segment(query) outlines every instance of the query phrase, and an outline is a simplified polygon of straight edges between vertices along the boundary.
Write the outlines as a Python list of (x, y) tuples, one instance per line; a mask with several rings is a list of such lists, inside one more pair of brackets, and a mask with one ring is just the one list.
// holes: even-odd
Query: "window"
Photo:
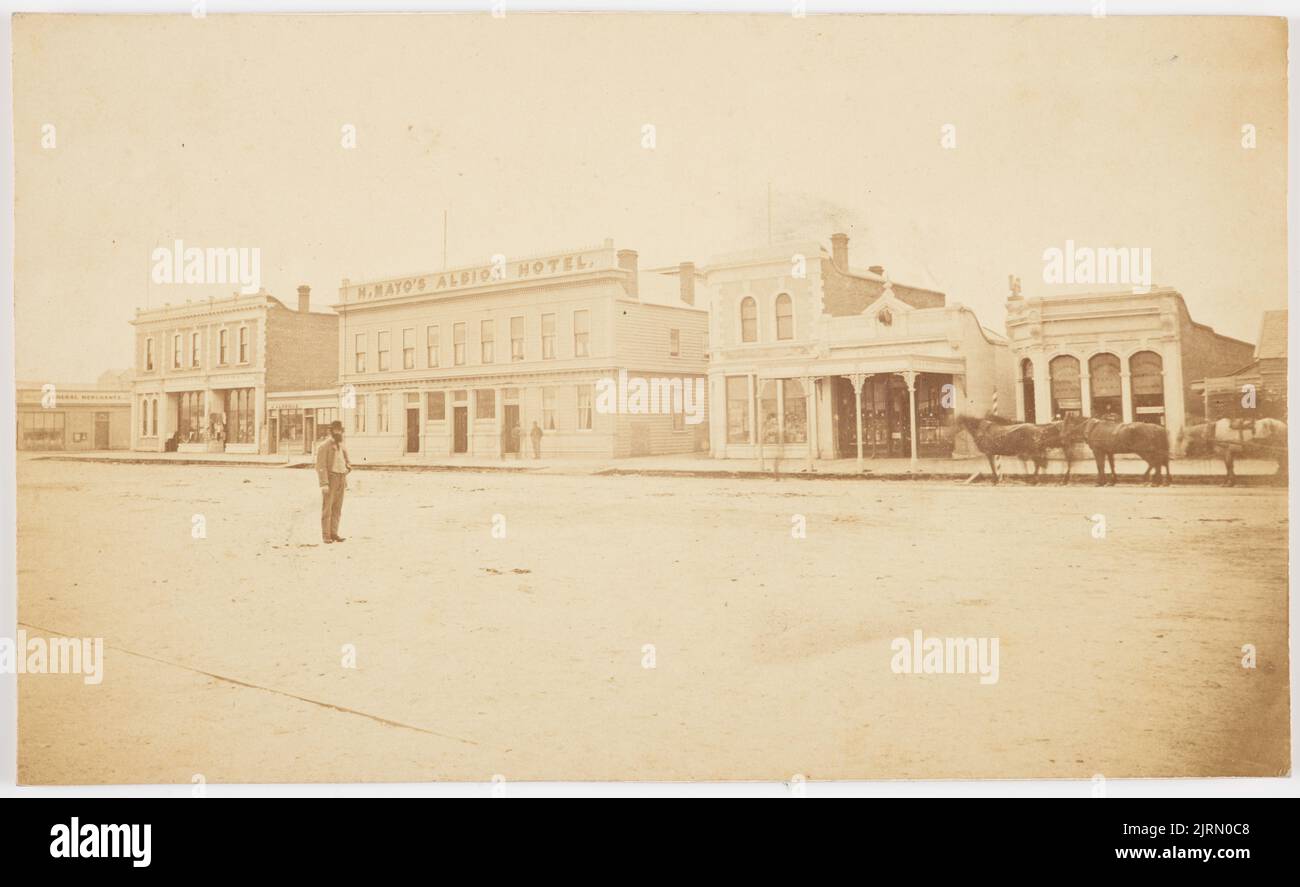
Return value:
[(361, 395), (355, 395), (355, 406), (353, 412), (353, 431), (364, 433), (366, 430), (366, 403), (365, 396)]
[(592, 409), (594, 394), (594, 386), (586, 385), (578, 386), (577, 395), (577, 429), (582, 430), (590, 430), (592, 426)]
[(173, 337), (173, 368), (180, 368), (182, 364), (182, 336), (176, 333)]
[(153, 340), (151, 337), (145, 339), (145, 370), (151, 372), (154, 368)]
[(153, 437), (158, 435), (158, 398), (154, 398), (152, 401), (151, 410), (151, 429)]
[(407, 328), (402, 331), (403, 361), (403, 369), (415, 369), (415, 332), (414, 328)]
[(255, 391), (252, 387), (224, 391), (225, 400), (224, 413), (225, 411), (224, 427), (221, 432), (228, 443), (249, 444), (254, 443), (255, 426), (254, 413)]
[(782, 394), (782, 439), (784, 443), (801, 444), (807, 442), (807, 412), (806, 397), (803, 385), (799, 380), (788, 379), (781, 382)]
[(669, 334), (669, 346), (670, 356), (675, 357), (680, 356), (680, 329), (670, 329)]
[(553, 431), (557, 429), (556, 420), (556, 411), (557, 389), (553, 387), (548, 387), (542, 389), (542, 427), (544, 431)]
[(510, 318), (511, 352), (511, 361), (523, 361), (525, 358), (524, 347), (524, 319), (521, 315)]
[(141, 408), (141, 425), (140, 432), (141, 436), (148, 436), (149, 412), (150, 402), (148, 398), (141, 398), (140, 406)]
[(200, 332), (192, 332), (191, 337), (191, 367), (198, 367), (200, 363)]
[(227, 364), (229, 359), (228, 348), (229, 344), (228, 339), (228, 330), (223, 328), (219, 332), (219, 364), (223, 365)]
[(787, 294), (783, 293), (777, 296), (775, 307), (777, 330), (777, 340), (790, 340), (794, 338), (793, 317), (792, 298)]
[(495, 419), (495, 389), (479, 389), (475, 391), (475, 419)]
[(204, 417), (204, 392), (200, 391), (183, 392), (178, 395), (179, 404), (177, 428), (180, 434), (179, 441), (183, 443), (195, 443), (204, 441), (205, 422)]
[(746, 343), (757, 342), (757, 304), (755, 299), (747, 296), (741, 301), (741, 332), (742, 342)]
[(574, 357), (585, 357), (589, 355), (590, 318), (588, 310), (578, 310), (573, 313), (574, 333)]
[(1021, 361), (1021, 383), (1024, 414), (1024, 421), (1032, 424), (1036, 422), (1036, 410), (1033, 362), (1027, 358)]
[(439, 326), (435, 325), (429, 325), (426, 330), (426, 356), (427, 366), (431, 368), (439, 366), (439, 345), (440, 333)]
[(1052, 416), (1057, 419), (1067, 414), (1080, 415), (1082, 405), (1081, 396), (1080, 365), (1078, 359), (1069, 355), (1060, 355), (1049, 362), (1050, 387)]
[(355, 372), (363, 374), (366, 370), (366, 351), (367, 347), (366, 336), (363, 332), (355, 335)]
[(1115, 354), (1095, 354), (1089, 361), (1090, 401), (1090, 416), (1098, 418), (1110, 416), (1116, 421), (1122, 421), (1122, 385), (1120, 360)]
[(481, 362), (485, 364), (489, 364), (494, 362), (494, 320), (482, 320), (480, 324), (481, 356)]
[(64, 413), (43, 409), (38, 411), (20, 412), (20, 448), (39, 450), (59, 450), (65, 447), (65, 430), (66, 422)]
[(541, 333), (542, 359), (555, 359), (555, 314), (543, 314), (541, 318)]
[(382, 433), (389, 431), (390, 413), (390, 399), (391, 395), (386, 393), (377, 394), (377, 431)]
[[(377, 333), (378, 342), (377, 349), (378, 353), (377, 364), (377, 368), (379, 372), (385, 372), (389, 370), (389, 359), (390, 339), (391, 335), (389, 331), (381, 331)], [(379, 430), (385, 430), (382, 426)]]
[(454, 364), (458, 366), (464, 365), (466, 360), (466, 325), (463, 323), (457, 323), (453, 325), (453, 356)]
[(760, 422), (760, 440), (764, 443), (778, 443), (780, 439), (779, 398), (779, 380), (769, 380), (760, 383), (758, 418)]
[(426, 398), (426, 421), (445, 421), (445, 392), (441, 391), (432, 391), (427, 393)]
[(238, 337), (238, 348), (239, 362), (242, 364), (248, 362), (248, 327), (240, 327)]
[(751, 443), (751, 434), (749, 413), (750, 409), (749, 376), (728, 376), (726, 380), (727, 420), (727, 443)]
[(1133, 354), (1129, 361), (1133, 416), (1133, 420), (1160, 424), (1164, 423), (1163, 376), (1162, 358), (1156, 352), (1144, 351)]

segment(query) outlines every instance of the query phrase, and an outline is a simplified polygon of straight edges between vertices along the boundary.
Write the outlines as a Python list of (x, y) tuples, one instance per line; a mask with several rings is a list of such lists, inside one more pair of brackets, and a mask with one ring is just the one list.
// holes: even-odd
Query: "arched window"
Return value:
[(757, 304), (755, 299), (747, 296), (742, 300), (740, 308), (742, 343), (758, 342), (757, 332)]
[(777, 340), (792, 340), (794, 336), (792, 299), (788, 294), (782, 293), (777, 296), (775, 305)]
[(1165, 409), (1163, 393), (1163, 365), (1161, 356), (1155, 352), (1144, 351), (1133, 354), (1129, 359), (1130, 371), (1130, 380), (1134, 420), (1161, 424), (1165, 424)]
[(1122, 420), (1122, 394), (1121, 363), (1116, 355), (1103, 353), (1092, 356), (1089, 361), (1090, 403), (1090, 416), (1097, 418), (1110, 418), (1115, 421)]
[(1033, 364), (1030, 359), (1024, 358), (1021, 363), (1020, 381), (1023, 397), (1024, 421), (1030, 423), (1036, 423), (1036, 408)]
[(1069, 355), (1061, 355), (1051, 359), (1049, 366), (1052, 418), (1060, 418), (1067, 414), (1077, 415), (1081, 414), (1082, 403), (1081, 398), (1080, 365), (1078, 359)]

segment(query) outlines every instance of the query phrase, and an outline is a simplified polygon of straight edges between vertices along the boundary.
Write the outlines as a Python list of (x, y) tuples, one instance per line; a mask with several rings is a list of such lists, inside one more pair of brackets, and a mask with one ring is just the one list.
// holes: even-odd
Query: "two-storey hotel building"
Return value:
[(693, 306), (693, 292), (665, 273), (641, 273), (635, 250), (618, 250), (610, 240), (598, 246), (530, 257), (497, 256), (481, 265), (360, 282), (344, 280), (339, 291), (339, 355), (342, 408), (353, 460), (443, 461), (449, 458), (530, 456), (533, 425), (541, 431), (541, 455), (619, 456), (691, 452), (708, 446), (702, 403), (694, 416), (679, 402), (653, 410), (600, 396), (603, 387), (624, 379), (675, 379), (685, 386), (706, 376), (707, 311)]

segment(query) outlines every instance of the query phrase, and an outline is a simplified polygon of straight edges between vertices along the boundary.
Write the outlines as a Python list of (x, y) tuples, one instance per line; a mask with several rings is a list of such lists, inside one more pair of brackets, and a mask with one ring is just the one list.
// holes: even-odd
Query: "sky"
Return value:
[[(85, 381), (130, 364), (134, 309), (231, 294), (233, 285), (154, 283), (152, 252), (159, 245), (259, 248), (263, 287), (292, 306), (298, 284), (309, 284), (316, 311), (336, 302), (339, 282), (436, 270), (443, 265), (443, 212), (451, 267), (614, 241), (639, 252), (643, 269), (762, 246), (769, 240), (769, 188), (774, 239), (817, 239), (846, 231), (854, 266), (883, 265), (894, 280), (941, 290), (1002, 331), (1008, 274), (1018, 275), (1026, 297), (1115, 287), (1045, 283), (1043, 251), (1066, 246), (1150, 248), (1154, 283), (1182, 291), (1194, 320), (1254, 342), (1263, 309), (1286, 307), (1286, 26), (1282, 19), (956, 16), (508, 15), (449, 16), (19, 16), (14, 20), (16, 378)], [(1241, 145), (1246, 124), (1254, 126), (1255, 148)], [(344, 147), (344, 127), (354, 127), (355, 147)], [(654, 147), (643, 144), (646, 124), (654, 126)]]

